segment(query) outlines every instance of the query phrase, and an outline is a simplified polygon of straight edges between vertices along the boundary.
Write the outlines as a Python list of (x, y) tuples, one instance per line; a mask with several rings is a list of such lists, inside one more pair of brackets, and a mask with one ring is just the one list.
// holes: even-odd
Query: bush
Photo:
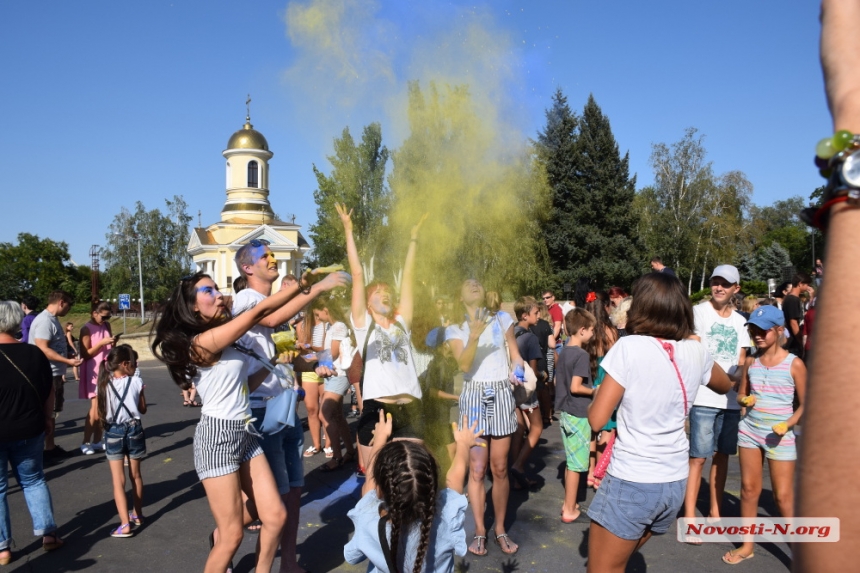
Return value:
[(750, 295), (769, 296), (767, 283), (763, 281), (744, 281), (742, 280), (740, 284), (741, 286), (741, 291), (746, 295)]
[(706, 288), (692, 294), (690, 297), (691, 302), (693, 305), (697, 304), (703, 300), (706, 296), (710, 296), (710, 288)]

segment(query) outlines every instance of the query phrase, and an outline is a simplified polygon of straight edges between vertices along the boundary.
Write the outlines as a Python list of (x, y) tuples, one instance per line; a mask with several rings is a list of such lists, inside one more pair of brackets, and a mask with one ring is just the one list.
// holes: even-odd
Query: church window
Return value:
[(259, 188), (259, 183), (258, 172), (259, 170), (257, 161), (251, 161), (248, 165), (248, 187), (253, 188)]

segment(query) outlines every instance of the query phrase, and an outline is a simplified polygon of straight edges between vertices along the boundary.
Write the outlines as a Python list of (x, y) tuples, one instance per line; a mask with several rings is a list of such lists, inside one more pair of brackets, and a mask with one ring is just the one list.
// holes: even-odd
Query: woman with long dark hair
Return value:
[[(219, 535), (210, 536), (211, 551), (206, 564), (205, 573), (225, 572), (242, 539), (243, 525), (258, 517), (262, 523), (256, 569), (260, 571), (270, 571), (286, 516), (274, 477), (256, 438), (250, 431), (251, 423), (249, 395), (270, 372), (234, 345), (251, 327), (295, 297), (305, 297), (307, 303), (323, 291), (348, 284), (348, 275), (336, 272), (310, 287), (281, 290), (233, 319), (222, 295), (209, 275), (200, 272), (182, 279), (172, 294), (154, 328), (153, 352), (158, 359), (165, 363), (172, 378), (180, 387), (187, 388), (193, 381), (204, 403), (194, 439), (194, 463), (207, 495)], [(248, 503), (243, 508), (241, 491), (248, 495)]]

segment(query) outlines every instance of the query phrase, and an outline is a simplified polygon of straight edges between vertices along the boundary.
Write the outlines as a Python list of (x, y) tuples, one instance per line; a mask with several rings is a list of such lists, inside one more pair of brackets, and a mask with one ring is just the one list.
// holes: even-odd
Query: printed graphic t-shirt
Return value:
[[(733, 311), (729, 317), (721, 317), (709, 302), (705, 301), (693, 307), (695, 322), (695, 332), (699, 337), (713, 359), (727, 373), (734, 373), (733, 367), (737, 367), (744, 348), (751, 346), (750, 340), (743, 316)], [(736, 390), (731, 390), (725, 395), (720, 395), (703, 386), (697, 394), (694, 405), (725, 409), (739, 410)]]

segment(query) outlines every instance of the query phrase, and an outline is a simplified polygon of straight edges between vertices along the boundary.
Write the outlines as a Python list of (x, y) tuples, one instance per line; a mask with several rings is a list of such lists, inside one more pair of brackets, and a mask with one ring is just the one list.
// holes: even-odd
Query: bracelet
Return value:
[(800, 214), (802, 221), (825, 232), (829, 219), (829, 210), (838, 203), (844, 202), (853, 207), (860, 207), (860, 135), (856, 135), (846, 130), (839, 130), (831, 137), (820, 140), (816, 146), (815, 163), (821, 175), (828, 180), (823, 193), (821, 204), (804, 209)]

